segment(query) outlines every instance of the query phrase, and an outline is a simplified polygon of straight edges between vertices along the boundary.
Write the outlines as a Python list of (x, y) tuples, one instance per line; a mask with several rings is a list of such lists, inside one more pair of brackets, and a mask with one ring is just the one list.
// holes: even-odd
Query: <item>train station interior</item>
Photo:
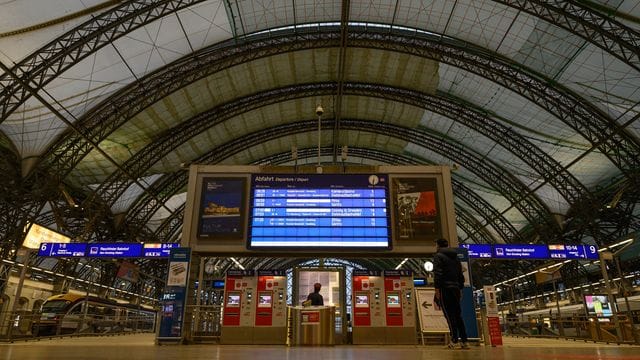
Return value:
[[(638, 358), (640, 340), (640, 4), (637, 0), (544, 1), (474, 0), (66, 0), (60, 1), (0, 0), (0, 359), (238, 358), (373, 359), (495, 359), (519, 357), (547, 359)], [(442, 253), (450, 250), (460, 270), (457, 305), (467, 334), (458, 339), (441, 302)]]

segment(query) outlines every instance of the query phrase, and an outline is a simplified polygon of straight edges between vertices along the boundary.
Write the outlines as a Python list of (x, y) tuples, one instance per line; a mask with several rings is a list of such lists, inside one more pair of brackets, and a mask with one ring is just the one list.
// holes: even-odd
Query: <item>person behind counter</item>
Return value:
[(314, 286), (314, 292), (309, 294), (307, 298), (308, 301), (311, 301), (311, 306), (320, 306), (324, 305), (323, 298), (323, 297), (320, 293), (321, 288), (321, 284), (319, 283), (315, 283)]

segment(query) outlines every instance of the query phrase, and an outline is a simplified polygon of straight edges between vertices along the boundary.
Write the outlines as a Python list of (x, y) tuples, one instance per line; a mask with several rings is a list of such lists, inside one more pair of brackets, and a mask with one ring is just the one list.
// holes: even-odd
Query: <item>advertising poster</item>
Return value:
[(117, 273), (117, 277), (134, 283), (138, 282), (139, 278), (139, 267), (132, 263), (123, 261), (120, 265), (119, 269)]
[(245, 187), (246, 179), (242, 178), (212, 178), (208, 177), (203, 179), (199, 211), (198, 237), (216, 237), (240, 239), (244, 237), (244, 211)]
[(433, 300), (435, 292), (435, 289), (431, 288), (421, 288), (415, 289), (416, 293), (416, 299), (418, 307), (421, 330), (423, 332), (441, 332), (448, 333), (449, 331), (448, 325), (441, 308), (434, 303)]
[(171, 248), (169, 258), (169, 268), (165, 290), (160, 302), (161, 308), (161, 314), (160, 325), (157, 340), (178, 340), (183, 336), (184, 315), (186, 295), (187, 275), (189, 271), (189, 265), (191, 253), (191, 248)]
[(442, 237), (442, 229), (438, 205), (437, 182), (435, 178), (393, 178), (395, 226), (395, 237), (399, 240), (433, 240)]

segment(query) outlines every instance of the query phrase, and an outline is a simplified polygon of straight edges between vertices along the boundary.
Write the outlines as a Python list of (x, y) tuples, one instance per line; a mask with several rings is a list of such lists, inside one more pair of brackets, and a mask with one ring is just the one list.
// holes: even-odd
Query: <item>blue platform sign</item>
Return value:
[(142, 243), (93, 243), (88, 245), (87, 257), (111, 257), (115, 258), (128, 257), (141, 257), (142, 251)]
[(49, 257), (84, 257), (86, 252), (86, 243), (41, 243), (38, 253), (38, 256)]
[(470, 258), (492, 258), (492, 248), (490, 244), (461, 244), (460, 246), (467, 249)]
[(164, 258), (169, 257), (170, 249), (180, 247), (180, 243), (145, 243), (143, 247), (143, 252), (142, 257), (150, 257), (152, 258), (157, 257), (162, 257)]
[(496, 244), (493, 249), (494, 251), (494, 258), (499, 259), (549, 259), (549, 253), (547, 245), (516, 244), (515, 244)]

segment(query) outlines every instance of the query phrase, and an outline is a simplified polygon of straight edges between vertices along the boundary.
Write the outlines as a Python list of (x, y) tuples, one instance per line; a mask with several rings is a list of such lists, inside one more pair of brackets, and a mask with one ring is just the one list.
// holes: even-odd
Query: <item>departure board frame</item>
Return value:
[(384, 174), (253, 174), (251, 178), (247, 245), (248, 249), (263, 249), (267, 250), (282, 249), (290, 250), (345, 249), (390, 250), (392, 246), (388, 176)]
[[(435, 179), (436, 188), (435, 195), (442, 237), (448, 240), (451, 247), (458, 246), (450, 168), (446, 166), (387, 166), (365, 165), (322, 165), (322, 175), (338, 178), (343, 175), (356, 174), (386, 176), (389, 185), (387, 190), (390, 239), (389, 247), (371, 248), (358, 246), (348, 247), (306, 247), (302, 248), (278, 247), (249, 247), (249, 213), (252, 209), (251, 198), (251, 176), (269, 176), (276, 174), (291, 176), (319, 176), (315, 165), (283, 166), (257, 165), (246, 166), (242, 165), (204, 165), (192, 164), (189, 169), (189, 180), (184, 215), (184, 224), (181, 235), (181, 246), (190, 248), (197, 253), (214, 256), (271, 257), (321, 257), (334, 256), (365, 257), (402, 257), (425, 256), (436, 252), (436, 246), (432, 236), (407, 239), (395, 236), (398, 219), (394, 214), (396, 194), (392, 188), (394, 179), (423, 181), (427, 179)], [(245, 205), (241, 212), (245, 222), (243, 235), (239, 237), (210, 236), (206, 237), (199, 236), (199, 223), (203, 199), (203, 183), (208, 178), (235, 178), (246, 179), (244, 192)]]

